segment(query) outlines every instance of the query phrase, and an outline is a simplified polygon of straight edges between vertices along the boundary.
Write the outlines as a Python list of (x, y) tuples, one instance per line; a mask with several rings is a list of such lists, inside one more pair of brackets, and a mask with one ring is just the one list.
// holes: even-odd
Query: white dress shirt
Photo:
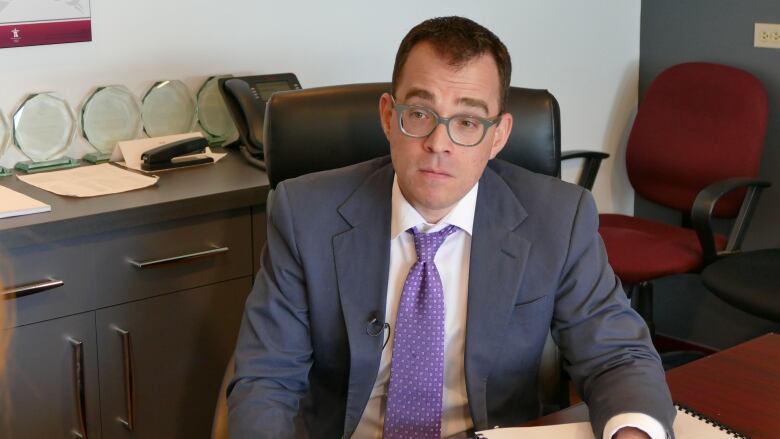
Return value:
[(392, 353), (394, 329), (403, 286), (409, 271), (417, 259), (413, 236), (405, 231), (415, 226), (424, 233), (435, 232), (449, 225), (457, 226), (459, 230), (448, 236), (435, 255), (434, 260), (441, 277), (444, 294), (445, 314), (444, 381), (442, 413), (442, 436), (447, 437), (469, 430), (474, 426), (469, 413), (465, 379), (464, 357), (469, 264), (472, 230), (477, 196), (478, 182), (438, 224), (430, 224), (407, 202), (394, 178), (392, 193), (392, 204), (390, 256), (385, 319), (390, 326), (390, 338), (382, 354), (378, 374), (367, 405), (353, 437), (357, 439), (381, 439), (386, 405)]
[[(387, 344), (382, 353), (378, 374), (368, 402), (352, 438), (357, 439), (381, 439), (386, 405), (395, 325), (403, 286), (410, 269), (417, 259), (413, 236), (405, 231), (413, 227), (425, 233), (435, 232), (449, 225), (457, 226), (458, 230), (447, 238), (436, 253), (434, 261), (441, 277), (444, 294), (445, 310), (444, 385), (442, 401), (442, 438), (465, 438), (465, 432), (474, 426), (469, 412), (464, 367), (466, 318), (471, 240), (478, 188), (478, 183), (461, 199), (445, 217), (436, 224), (430, 224), (411, 206), (401, 193), (396, 177), (393, 179), (392, 198), (390, 256), (385, 319), (391, 328)], [(647, 432), (653, 439), (664, 439), (666, 435), (660, 423), (652, 417), (637, 413), (625, 413), (609, 419), (604, 432), (604, 439), (608, 439), (620, 428), (632, 426)]]

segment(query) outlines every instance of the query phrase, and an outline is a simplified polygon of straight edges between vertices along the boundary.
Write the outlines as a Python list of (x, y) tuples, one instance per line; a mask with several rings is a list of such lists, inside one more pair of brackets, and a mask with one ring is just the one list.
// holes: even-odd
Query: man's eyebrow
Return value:
[(458, 100), (459, 104), (482, 109), (486, 115), (490, 115), (487, 103), (485, 101), (478, 99), (465, 97)]
[[(485, 115), (490, 114), (487, 103), (483, 100), (475, 98), (464, 97), (458, 99), (458, 104), (476, 108), (483, 110)], [(435, 101), (434, 95), (425, 89), (417, 88), (411, 88), (406, 94), (404, 100), (406, 100), (415, 97), (428, 101), (433, 102)]]
[(413, 97), (417, 97), (429, 101), (434, 101), (434, 97), (431, 93), (426, 90), (418, 88), (412, 88), (406, 93), (404, 101)]

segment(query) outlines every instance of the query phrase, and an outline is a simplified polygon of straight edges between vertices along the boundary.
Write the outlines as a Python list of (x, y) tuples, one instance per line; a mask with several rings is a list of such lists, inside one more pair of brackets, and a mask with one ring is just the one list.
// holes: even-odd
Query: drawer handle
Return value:
[(73, 437), (84, 439), (88, 439), (86, 413), (84, 373), (83, 342), (72, 338), (68, 337), (68, 341), (72, 345), (73, 351), (73, 362), (75, 389), (75, 396), (76, 408), (78, 419), (78, 430), (71, 431)]
[(219, 247), (203, 251), (182, 255), (160, 259), (140, 262), (132, 260), (128, 260), (129, 263), (138, 268), (144, 268), (167, 263), (178, 262), (202, 257), (211, 256), (226, 252), (230, 249), (227, 247)]
[(126, 418), (116, 418), (120, 423), (124, 425), (127, 430), (132, 432), (134, 428), (134, 414), (135, 410), (134, 405), (134, 374), (132, 356), (131, 336), (129, 332), (113, 325), (113, 329), (120, 334), (122, 342), (123, 359), (124, 382), (126, 401)]
[(24, 285), (0, 291), (0, 298), (5, 299), (12, 299), (34, 294), (56, 288), (60, 287), (64, 285), (64, 281), (52, 279), (47, 279), (47, 280)]

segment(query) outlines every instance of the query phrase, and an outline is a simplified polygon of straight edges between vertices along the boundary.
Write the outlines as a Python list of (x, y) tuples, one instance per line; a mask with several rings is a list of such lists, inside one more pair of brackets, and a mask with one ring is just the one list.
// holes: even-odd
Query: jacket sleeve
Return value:
[(236, 373), (228, 388), (229, 424), (230, 438), (284, 438), (301, 437), (305, 434), (295, 427), (301, 401), (309, 387), (308, 376), (312, 361), (312, 351), (305, 279), (296, 242), (295, 226), (288, 197), (284, 184), (280, 184), (269, 201), (267, 240), (262, 256), (261, 267), (247, 301), (235, 353)]
[(647, 327), (641, 317), (632, 309), (618, 279), (609, 265), (604, 245), (598, 232), (598, 218), (595, 204), (590, 192), (582, 191), (577, 211), (573, 219), (568, 252), (561, 274), (552, 325), (552, 335), (561, 349), (566, 360), (566, 369), (589, 408), (591, 421), (596, 438), (601, 438), (606, 422), (617, 414), (631, 412), (646, 414), (661, 422), (670, 438), (674, 436), (671, 428), (675, 413), (660, 359), (652, 344)]

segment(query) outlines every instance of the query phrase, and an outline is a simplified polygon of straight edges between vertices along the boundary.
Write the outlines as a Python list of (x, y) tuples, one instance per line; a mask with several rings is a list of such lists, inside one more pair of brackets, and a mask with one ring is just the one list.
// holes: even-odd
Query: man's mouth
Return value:
[(427, 176), (434, 177), (452, 177), (450, 176), (452, 175), (445, 171), (440, 169), (429, 168), (425, 168), (420, 170), (420, 172), (421, 172)]

